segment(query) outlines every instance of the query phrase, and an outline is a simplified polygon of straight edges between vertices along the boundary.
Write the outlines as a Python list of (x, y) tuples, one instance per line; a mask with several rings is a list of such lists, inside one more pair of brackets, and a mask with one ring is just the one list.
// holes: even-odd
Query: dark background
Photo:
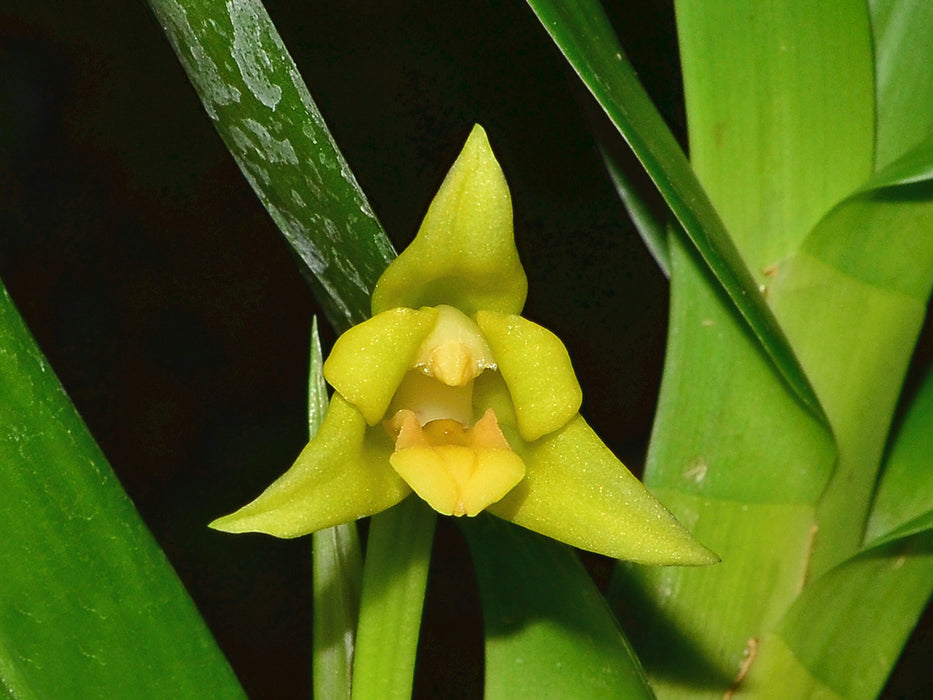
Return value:
[[(309, 539), (282, 541), (260, 536), (230, 536), (207, 530), (204, 524), (249, 500), (289, 465), (304, 443), (308, 336), (315, 305), (283, 240), (227, 153), (145, 2), (5, 0), (0, 8), (0, 275), (95, 437), (204, 615), (251, 698), (292, 698), (310, 695)], [(592, 107), (525, 3), (358, 1), (303, 3), (267, 0), (266, 5), (374, 209), (399, 250), (411, 239), (432, 196), (474, 122), (484, 124), (512, 188), (518, 242), (531, 290), (526, 313), (565, 339), (584, 387), (586, 416), (621, 458), (638, 471), (647, 439), (663, 361), (667, 287), (636, 236), (603, 171), (584, 116)], [(465, 549), (455, 528), (440, 520), (419, 659), (417, 690), (421, 696), (479, 697), (482, 683), (481, 619)], [(683, 133), (672, 9), (667, 1), (613, 9), (623, 43), (676, 132)], [(905, 694), (915, 672), (905, 666), (890, 696)], [(931, 647), (928, 633), (914, 644), (917, 668)], [(597, 576), (606, 574), (608, 562), (587, 560)]]

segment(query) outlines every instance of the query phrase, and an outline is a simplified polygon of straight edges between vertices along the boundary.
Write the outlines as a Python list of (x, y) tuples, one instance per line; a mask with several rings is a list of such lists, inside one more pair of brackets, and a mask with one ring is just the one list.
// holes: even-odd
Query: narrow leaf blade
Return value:
[(189, 76), (217, 130), (270, 215), (312, 275), (316, 293), (333, 325), (341, 329), (365, 319), (369, 312), (369, 297), (378, 277), (395, 254), (367, 200), (333, 140), (296, 67), (260, 0), (149, 0), (150, 5)]
[(405, 700), (411, 697), (415, 659), (432, 545), (436, 513), (419, 498), (409, 497), (396, 506), (371, 518), (364, 566), (362, 596), (353, 673), (352, 697), (358, 700), (368, 700), (372, 698)]
[[(314, 696), (326, 700), (350, 700), (352, 684), (352, 667), (362, 581), (362, 558), (356, 523), (344, 523), (312, 534), (313, 569), (313, 642), (312, 677)], [(322, 371), (323, 357), (316, 316), (312, 324), (309, 382), (309, 438), (313, 438), (323, 421), (328, 405), (328, 394)]]

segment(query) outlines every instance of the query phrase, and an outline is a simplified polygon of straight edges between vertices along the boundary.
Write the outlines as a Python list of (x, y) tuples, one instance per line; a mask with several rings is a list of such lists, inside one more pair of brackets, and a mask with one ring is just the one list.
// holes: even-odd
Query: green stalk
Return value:
[(409, 497), (396, 506), (371, 518), (364, 570), (361, 602), (352, 685), (352, 697), (356, 700), (404, 700), (411, 697), (416, 651), (431, 551), (436, 513), (423, 501), (415, 497)]

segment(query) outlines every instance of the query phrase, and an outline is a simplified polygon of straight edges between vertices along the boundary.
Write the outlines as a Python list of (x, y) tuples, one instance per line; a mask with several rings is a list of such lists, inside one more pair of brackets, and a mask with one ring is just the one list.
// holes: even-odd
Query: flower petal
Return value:
[(413, 363), (423, 341), (431, 331), (438, 317), (438, 310), (430, 308), (416, 309), (396, 308), (384, 312), (348, 330), (337, 339), (330, 355), (323, 365), (324, 376), (340, 395), (360, 410), (370, 426), (382, 420), (393, 397), (406, 373)]
[(476, 320), (491, 348), (500, 372), (511, 394), (521, 434), (528, 443), (560, 428), (578, 413), (582, 400), (582, 391), (576, 378), (566, 349), (558, 337), (546, 329), (517, 315), (482, 311), (476, 314)]
[(568, 544), (616, 558), (652, 565), (702, 565), (718, 562), (718, 557), (696, 540), (652, 494), (624, 466), (599, 439), (581, 417), (577, 416), (559, 431), (533, 443), (523, 444), (516, 438), (508, 441), (526, 464), (526, 478), (500, 501), (487, 508), (492, 514)]
[(296, 537), (382, 511), (396, 504), (410, 493), (410, 488), (391, 468), (389, 459), (394, 447), (391, 438), (382, 427), (368, 428), (362, 414), (339, 395), (335, 393), (318, 434), (303, 450), (294, 465), (255, 500), (234, 513), (215, 520), (209, 527), (231, 533), (262, 532), (284, 538)]
[(527, 293), (527, 281), (514, 244), (510, 194), (503, 174), (491, 150), (484, 130), (478, 124), (473, 129), (460, 155), (452, 167), (431, 204), (415, 239), (387, 269), (378, 282), (373, 295), (372, 310), (374, 314), (396, 307), (415, 308), (448, 304), (470, 315), (482, 308), (506, 312), (520, 312)]

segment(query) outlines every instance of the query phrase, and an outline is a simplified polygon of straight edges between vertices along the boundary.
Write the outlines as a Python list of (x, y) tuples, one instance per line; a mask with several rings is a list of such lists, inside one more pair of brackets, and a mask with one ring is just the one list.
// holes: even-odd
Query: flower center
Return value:
[(490, 409), (473, 425), (473, 381), (486, 369), (497, 369), (491, 351), (477, 325), (459, 310), (448, 306), (438, 306), (439, 316), (434, 328), (420, 347), (412, 367), (398, 389), (387, 414), (386, 427), (396, 438), (396, 450), (390, 457), (391, 465), (419, 496), (440, 513), (450, 515), (475, 515), (504, 496), (525, 476), (524, 463), (511, 449), (500, 429), (494, 411)]

